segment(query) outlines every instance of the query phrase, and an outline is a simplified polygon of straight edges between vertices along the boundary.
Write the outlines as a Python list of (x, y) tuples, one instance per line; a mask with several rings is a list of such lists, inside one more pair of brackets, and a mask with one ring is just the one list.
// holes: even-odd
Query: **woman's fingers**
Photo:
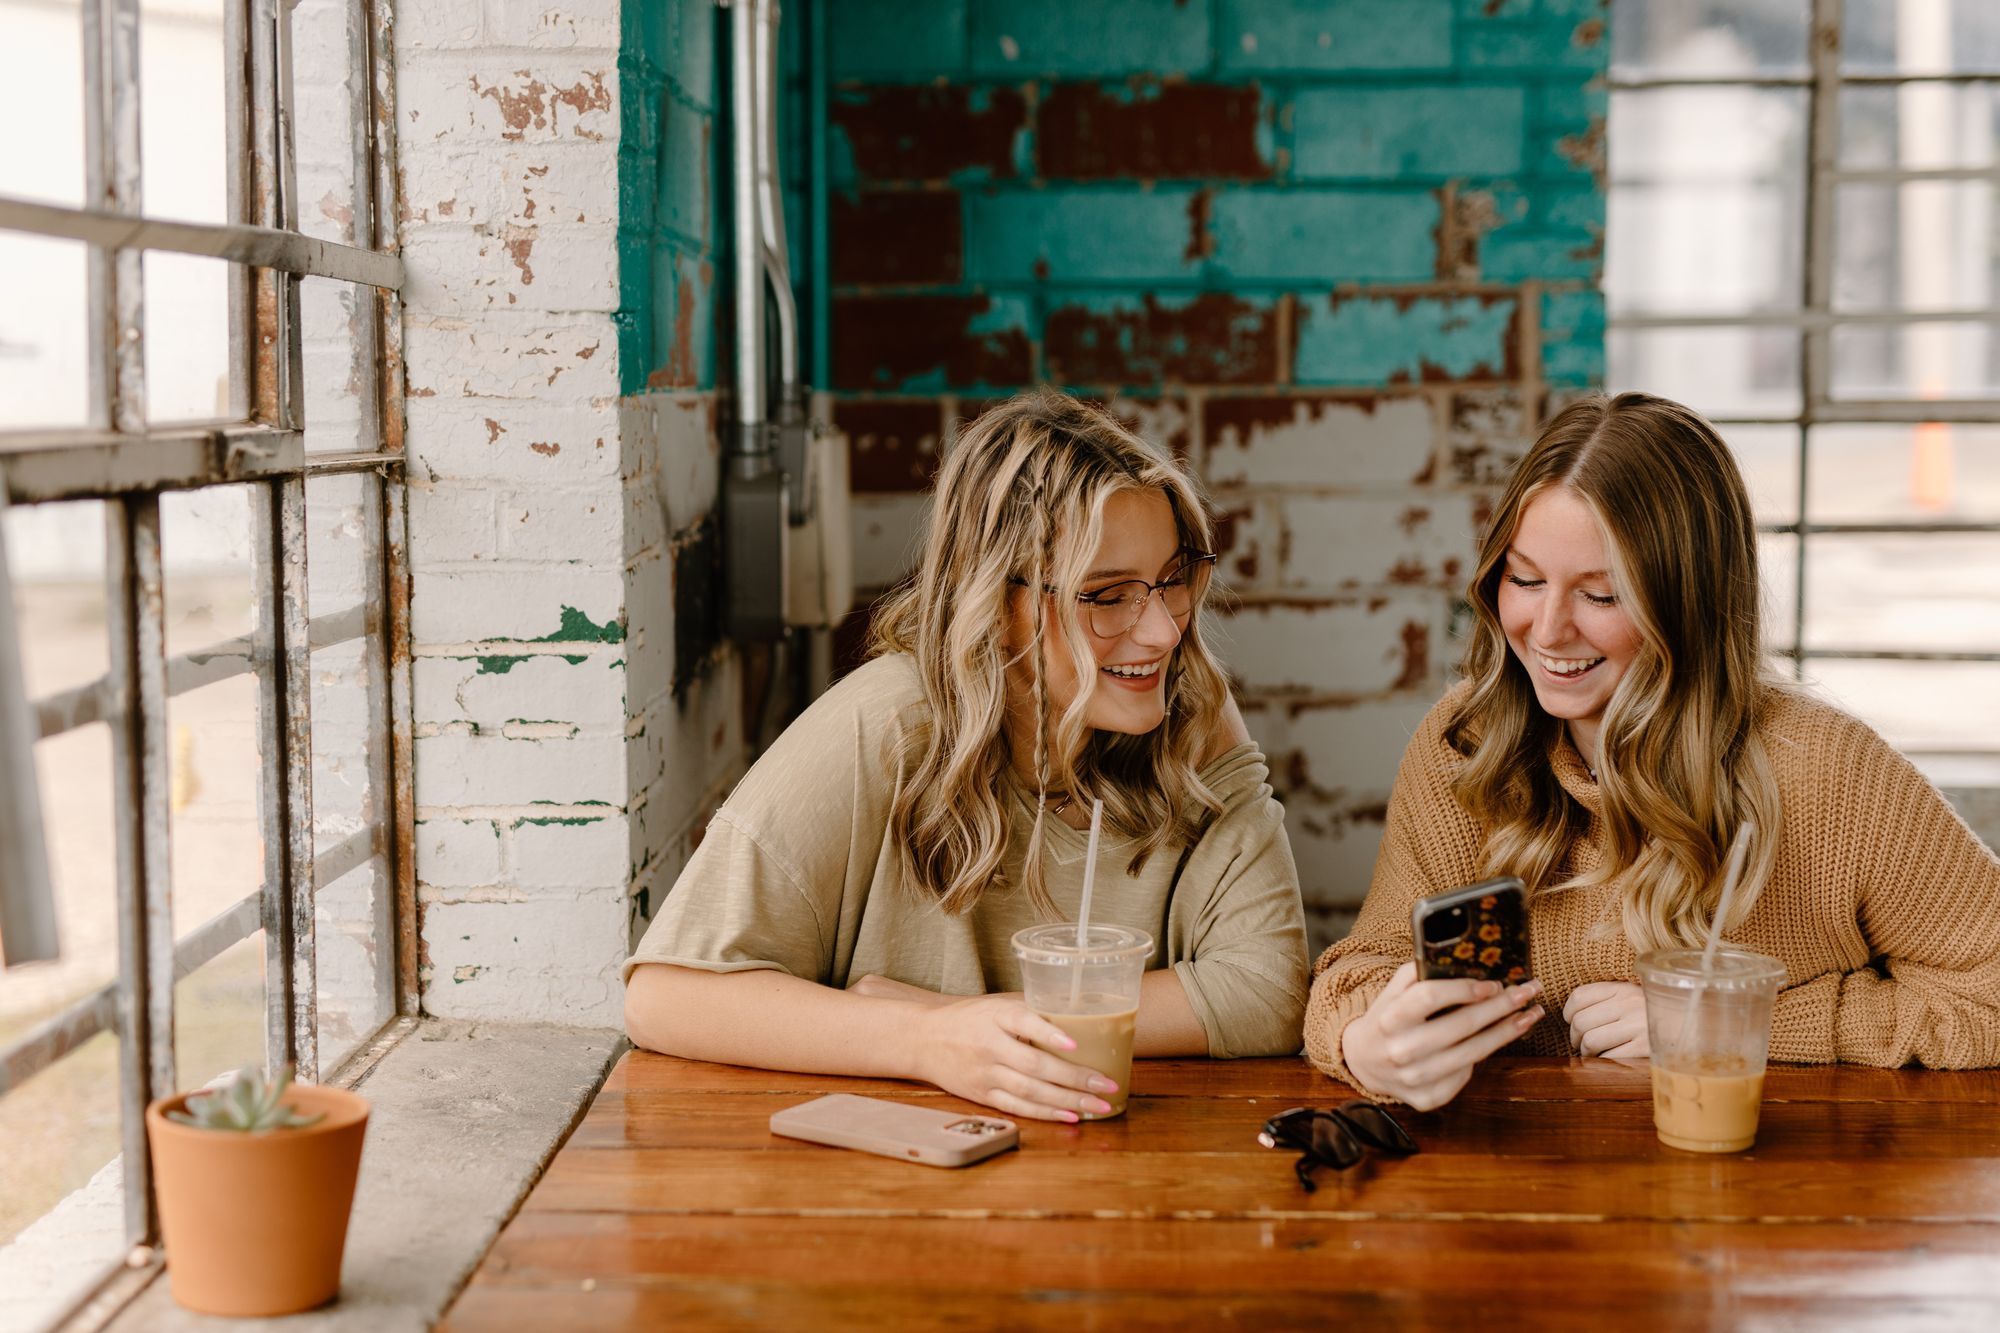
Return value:
[(1054, 1114), (1053, 1118), (1074, 1117), (1080, 1113), (1107, 1114), (1112, 1110), (1111, 1103), (1088, 1091), (1079, 1091), (1044, 1080), (1014, 1069), (1001, 1069), (996, 1080), (996, 1088)]
[(1473, 1066), (1530, 1031), (1546, 1012), (1542, 1006), (1537, 1005), (1495, 1023), (1451, 1047), (1416, 1063), (1406, 1071), (1409, 1082), (1421, 1086), (1440, 1082), (1463, 1071), (1468, 1074)]
[(981, 1100), (995, 1109), (1016, 1117), (1059, 1121), (1067, 1123), (1076, 1123), (1080, 1117), (1073, 1111), (1034, 1102), (997, 1087)]
[[(1532, 981), (1417, 1023), (1390, 1040), (1390, 1055), (1398, 1064), (1411, 1064), (1452, 1047), (1514, 1014), (1534, 1000), (1541, 992), (1540, 982)], [(1431, 984), (1456, 986), (1460, 983), (1439, 982)], [(1489, 988), (1496, 983), (1479, 983)]]
[(1607, 1055), (1613, 1050), (1640, 1040), (1647, 1034), (1643, 1014), (1635, 1018), (1627, 1015), (1599, 1025), (1584, 1033), (1578, 1044), (1580, 1052), (1587, 1056)]
[(999, 1026), (1005, 1032), (1024, 1041), (1057, 1050), (1070, 1051), (1076, 1049), (1076, 1041), (1058, 1026), (1036, 1014), (1023, 1003), (1018, 1001), (1003, 1008), (999, 1016)]

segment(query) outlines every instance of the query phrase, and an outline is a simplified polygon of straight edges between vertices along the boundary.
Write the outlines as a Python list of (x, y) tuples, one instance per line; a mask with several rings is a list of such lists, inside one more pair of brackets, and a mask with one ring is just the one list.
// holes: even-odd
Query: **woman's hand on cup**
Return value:
[(1077, 1123), (1081, 1113), (1108, 1114), (1113, 1108), (1103, 1097), (1118, 1090), (1114, 1082), (1098, 1072), (1038, 1049), (1032, 1042), (1060, 1051), (1074, 1051), (1076, 1044), (1062, 1029), (1033, 1012), (1017, 995), (992, 995), (950, 1000), (925, 1012), (921, 1020), (919, 1075), (948, 1092), (1016, 1116)]
[(1342, 1030), (1341, 1051), (1348, 1069), (1367, 1091), (1399, 1100), (1422, 1112), (1448, 1103), (1467, 1083), (1477, 1063), (1527, 1033), (1544, 1014), (1541, 1005), (1529, 1007), (1542, 988), (1537, 980), (1508, 988), (1497, 982), (1466, 979), (1416, 980), (1415, 963), (1404, 963), (1365, 1013)]
[(1619, 1059), (1642, 1059), (1650, 1056), (1643, 990), (1636, 982), (1591, 982), (1575, 989), (1566, 1000), (1562, 1015), (1568, 1024), (1571, 1043), (1582, 1055)]

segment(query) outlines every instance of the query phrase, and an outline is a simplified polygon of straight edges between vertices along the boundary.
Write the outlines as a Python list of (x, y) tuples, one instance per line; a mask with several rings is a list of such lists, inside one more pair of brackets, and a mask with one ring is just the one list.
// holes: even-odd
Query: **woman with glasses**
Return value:
[[(1371, 1093), (1428, 1110), (1453, 1098), (1481, 1059), (1519, 1040), (1525, 1053), (1645, 1058), (1649, 1045), (1634, 956), (1653, 948), (1702, 945), (1719, 906), (1725, 855), (1741, 824), (1755, 826), (1745, 875), (1722, 931), (1727, 940), (1781, 960), (1789, 974), (1776, 1002), (1771, 1060), (1965, 1068), (2000, 1065), (2000, 864), (1913, 766), (1865, 725), (1798, 689), (1772, 669), (1760, 633), (1757, 537), (1746, 490), (1727, 446), (1698, 414), (1667, 400), (1631, 393), (1573, 403), (1548, 422), (1497, 504), (1467, 596), (1475, 613), (1461, 683), (1434, 708), (1408, 745), (1393, 791), (1373, 882), (1352, 934), (1319, 958), (1304, 1040), (1315, 1064)], [(1409, 915), (1415, 898), (1503, 874), (1518, 875), (1530, 888), (1533, 982), (1415, 981)]]
[(1104, 802), (1091, 920), (1148, 931), (1158, 942), (1136, 1017), (1135, 1054), (1249, 1056), (1295, 1052), (1306, 991), (1305, 939), (1297, 876), (1263, 757), (1249, 739), (1201, 631), (1213, 557), (1211, 515), (1177, 462), (1097, 409), (1047, 390), (987, 410), (946, 453), (919, 572), (878, 612), (871, 659), (812, 705), (761, 758), (722, 807), (626, 968), (628, 1030), (635, 1043), (656, 1051), (756, 1067), (920, 1079), (1013, 1115), (1065, 1120), (1108, 1111), (1109, 1080), (1028, 1043), (1075, 1049), (1067, 1036), (1025, 1007), (1010, 938), (1024, 926), (1077, 917), (1092, 801)]

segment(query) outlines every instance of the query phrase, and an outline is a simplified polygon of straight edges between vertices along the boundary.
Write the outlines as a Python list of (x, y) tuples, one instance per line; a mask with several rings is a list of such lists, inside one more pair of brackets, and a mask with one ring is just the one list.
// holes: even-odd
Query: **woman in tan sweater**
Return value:
[[(2000, 1065), (2000, 863), (1908, 762), (1864, 724), (1804, 694), (1772, 672), (1761, 642), (1755, 530), (1744, 485), (1727, 447), (1698, 414), (1656, 397), (1626, 394), (1577, 402), (1554, 417), (1519, 465), (1495, 512), (1468, 594), (1476, 617), (1463, 675), (1417, 730), (1401, 762), (1371, 887), (1353, 932), (1318, 959), (1305, 1028), (1306, 1052), (1317, 1066), (1374, 1094), (1428, 1110), (1453, 1098), (1481, 1059), (1518, 1040), (1524, 1053), (1645, 1057), (1648, 1040), (1634, 957), (1650, 948), (1701, 943), (1718, 904), (1723, 856), (1741, 821), (1759, 830), (1725, 938), (1785, 963), (1770, 1047), (1772, 1060), (1966, 1068)], [(1519, 986), (1414, 979), (1408, 914), (1415, 898), (1505, 872), (1530, 886), (1534, 980)]]
[(1266, 769), (1201, 638), (1213, 532), (1205, 503), (1173, 457), (1077, 399), (1042, 391), (990, 409), (955, 442), (943, 464), (920, 570), (878, 615), (874, 658), (817, 700), (760, 758), (721, 809), (627, 965), (626, 1028), (636, 1044), (666, 1053), (766, 1068), (921, 1079), (1011, 1114), (1068, 1120), (1109, 1111), (1110, 1079), (1030, 1045), (1073, 1051), (1076, 1043), (1023, 1004), (1013, 932), (1078, 913), (1093, 797), (1105, 803), (1091, 918), (1152, 934), (1157, 950), (1143, 981), (1133, 1044), (1138, 1055), (1272, 1055), (1296, 1052), (1308, 979), (1298, 878)]

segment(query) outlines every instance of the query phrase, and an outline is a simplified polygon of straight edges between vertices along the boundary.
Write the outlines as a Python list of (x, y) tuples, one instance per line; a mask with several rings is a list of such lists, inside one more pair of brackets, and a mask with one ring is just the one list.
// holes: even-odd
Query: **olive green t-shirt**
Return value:
[[(899, 739), (928, 710), (914, 663), (905, 655), (887, 655), (856, 670), (813, 704), (754, 765), (712, 820), (699, 846), (623, 971), (652, 961), (721, 972), (771, 968), (840, 989), (870, 973), (953, 996), (1020, 990), (1021, 978), (1009, 944), (1015, 931), (1040, 921), (1019, 885), (1034, 810), (1011, 785), (1006, 800), (1010, 829), (1003, 888), (987, 892), (970, 911), (953, 917), (907, 883), (887, 828), (900, 777)], [(1101, 838), (1092, 909), (1093, 920), (1145, 930), (1157, 941), (1153, 967), (1174, 967), (1216, 1057), (1268, 1056), (1298, 1051), (1309, 977), (1298, 877), (1262, 753), (1248, 742), (1215, 758), (1200, 775), (1226, 806), (1192, 847), (1166, 847), (1129, 875), (1130, 842), (1107, 834)], [(1067, 920), (1076, 919), (1088, 836), (1050, 818), (1045, 829), (1048, 891)]]

